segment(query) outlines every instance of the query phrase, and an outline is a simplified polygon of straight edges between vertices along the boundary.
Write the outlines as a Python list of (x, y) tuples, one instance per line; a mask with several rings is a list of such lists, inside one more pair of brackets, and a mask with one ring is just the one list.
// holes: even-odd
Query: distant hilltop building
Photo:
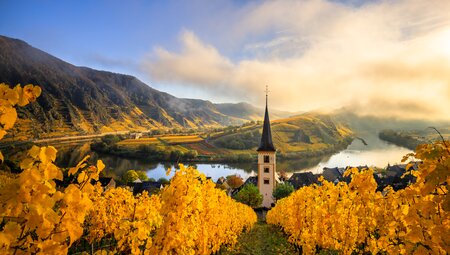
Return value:
[(262, 207), (270, 208), (274, 202), (273, 196), (273, 191), (276, 185), (276, 180), (275, 176), (276, 172), (276, 150), (273, 144), (272, 140), (271, 129), (268, 111), (268, 91), (266, 87), (266, 103), (264, 120), (263, 125), (263, 130), (260, 145), (257, 150), (258, 154), (258, 178), (257, 185), (259, 190), (263, 197)]

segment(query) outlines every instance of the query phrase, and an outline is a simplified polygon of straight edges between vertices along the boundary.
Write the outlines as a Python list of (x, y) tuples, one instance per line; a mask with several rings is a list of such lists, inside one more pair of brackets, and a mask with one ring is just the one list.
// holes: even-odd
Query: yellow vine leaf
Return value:
[(98, 171), (102, 171), (105, 167), (104, 162), (103, 164), (102, 160), (98, 160), (97, 163), (97, 169)]
[(30, 149), (28, 153), (32, 158), (37, 159), (40, 154), (40, 149), (41, 151), (40, 147), (39, 147), (35, 145), (33, 145), (31, 149)]
[(87, 177), (87, 175), (84, 171), (80, 173), (77, 178), (78, 183), (82, 183), (85, 182), (85, 181)]
[(2, 124), (4, 129), (7, 129), (5, 130), (12, 128), (17, 118), (17, 113), (15, 108), (6, 108), (2, 107), (1, 109), (0, 107), (0, 124)]
[(280, 226), (289, 237), (289, 241), (301, 247), (304, 254), (315, 254), (321, 249), (334, 250), (341, 254), (450, 254), (450, 246), (448, 239), (450, 232), (450, 209), (448, 192), (450, 183), (450, 154), (442, 140), (433, 144), (425, 144), (418, 146), (414, 154), (408, 154), (404, 159), (413, 158), (421, 160), (417, 171), (412, 171), (413, 176), (417, 177), (417, 181), (404, 189), (396, 190), (388, 186), (383, 192), (378, 191), (372, 169), (359, 171), (355, 168), (347, 170), (346, 175), (351, 175), (352, 179), (349, 184), (343, 182), (336, 185), (327, 181), (323, 181), (320, 186), (316, 185), (304, 187), (294, 192), (288, 197), (277, 202), (276, 206), (269, 211), (266, 218), (268, 223)]
[(5, 130), (1, 129), (0, 130), (0, 139), (1, 139), (5, 136), (7, 132)]
[(39, 157), (42, 162), (44, 163), (53, 162), (56, 160), (56, 156), (57, 150), (52, 146), (47, 146), (49, 147), (44, 147), (40, 149)]
[(9, 89), (4, 93), (4, 99), (7, 100), (10, 105), (14, 105), (17, 104), (18, 100), (19, 100), (19, 96), (16, 91)]

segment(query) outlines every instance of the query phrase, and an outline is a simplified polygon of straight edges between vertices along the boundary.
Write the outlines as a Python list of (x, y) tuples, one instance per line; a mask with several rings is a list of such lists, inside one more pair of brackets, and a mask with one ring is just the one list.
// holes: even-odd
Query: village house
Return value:
[(321, 175), (325, 178), (324, 179), (335, 184), (339, 182), (344, 181), (344, 179), (348, 179), (348, 177), (344, 177), (343, 175), (345, 172), (345, 168), (340, 168), (336, 167), (332, 168), (324, 167)]
[(301, 173), (295, 173), (289, 178), (288, 183), (290, 183), (294, 188), (296, 190), (302, 187), (307, 186), (314, 184), (318, 184), (319, 183), (318, 180), (319, 175), (315, 175), (310, 172), (305, 172)]
[(97, 180), (99, 181), (92, 180), (91, 184), (92, 183), (94, 186), (96, 183), (100, 183), (100, 184), (104, 191), (105, 191), (109, 189), (114, 188), (116, 187), (116, 183), (114, 179), (111, 177), (101, 177)]
[(159, 192), (163, 187), (163, 186), (160, 182), (148, 181), (143, 181), (145, 182), (132, 183), (132, 187), (133, 187), (132, 191), (135, 196), (145, 191), (146, 191), (150, 194), (153, 194)]

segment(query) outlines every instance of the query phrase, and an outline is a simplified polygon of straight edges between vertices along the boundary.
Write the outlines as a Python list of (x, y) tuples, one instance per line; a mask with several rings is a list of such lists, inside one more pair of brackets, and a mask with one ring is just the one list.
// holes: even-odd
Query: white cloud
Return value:
[(292, 111), (347, 107), (364, 114), (377, 114), (398, 116), (410, 118), (450, 118), (450, 0), (428, 0), (378, 1), (357, 7), (320, 0), (306, 1), (269, 1), (246, 8), (247, 15), (240, 16), (240, 20), (232, 21), (227, 31), (221, 31), (234, 40), (242, 42), (242, 54), (250, 52), (250, 57), (232, 62), (230, 57), (222, 56), (217, 48), (198, 39), (193, 32), (184, 32), (181, 37), (182, 46), (180, 52), (172, 52), (158, 47), (153, 53), (154, 57), (146, 58), (143, 65), (155, 82), (175, 82), (196, 88), (205, 89), (211, 93), (228, 93), (240, 100), (261, 103), (263, 99), (263, 90), (267, 83), (271, 89), (271, 104), (275, 107)]
[(182, 49), (180, 53), (173, 53), (161, 48), (156, 48), (154, 52), (156, 59), (149, 58), (143, 63), (143, 67), (151, 73), (153, 79), (174, 82), (183, 82), (195, 85), (205, 86), (221, 84), (233, 69), (232, 63), (226, 58), (222, 56), (213, 46), (202, 43), (191, 31), (184, 31), (181, 36)]

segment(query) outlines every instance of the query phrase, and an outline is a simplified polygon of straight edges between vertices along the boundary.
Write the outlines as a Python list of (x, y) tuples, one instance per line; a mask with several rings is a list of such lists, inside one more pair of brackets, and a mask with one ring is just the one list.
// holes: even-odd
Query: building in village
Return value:
[(259, 190), (263, 197), (262, 207), (270, 208), (274, 202), (273, 195), (273, 191), (276, 185), (276, 150), (273, 144), (272, 140), (271, 129), (268, 110), (268, 99), (267, 88), (266, 91), (266, 103), (262, 135), (260, 145), (257, 150), (258, 156), (258, 176), (257, 185)]
[(319, 176), (314, 174), (310, 172), (303, 172), (301, 173), (294, 173), (290, 178), (288, 181), (294, 188), (296, 190), (302, 187), (307, 186), (314, 184), (318, 184), (319, 182), (318, 180)]

